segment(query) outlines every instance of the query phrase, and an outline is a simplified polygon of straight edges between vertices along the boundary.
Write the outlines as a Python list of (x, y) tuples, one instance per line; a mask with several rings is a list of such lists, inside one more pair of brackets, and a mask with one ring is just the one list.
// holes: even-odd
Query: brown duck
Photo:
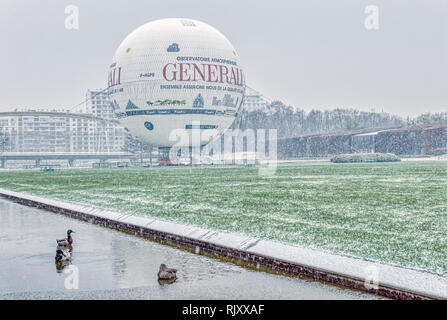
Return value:
[(158, 279), (161, 280), (175, 280), (176, 278), (176, 274), (177, 270), (176, 269), (168, 268), (165, 264), (161, 264), (160, 267), (158, 274)]

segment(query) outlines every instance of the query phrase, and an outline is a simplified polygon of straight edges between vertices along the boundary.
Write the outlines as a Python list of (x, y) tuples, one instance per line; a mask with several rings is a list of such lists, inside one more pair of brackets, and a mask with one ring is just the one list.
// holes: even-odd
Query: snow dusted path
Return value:
[(49, 210), (126, 231), (130, 231), (145, 237), (196, 248), (196, 252), (202, 250), (232, 259), (237, 259), (251, 265), (266, 267), (280, 272), (307, 277), (393, 298), (410, 299), (424, 298), (447, 299), (447, 277), (420, 271), (389, 265), (376, 263), (354, 258), (296, 246), (287, 245), (275, 242), (248, 237), (232, 233), (217, 231), (144, 217), (136, 216), (83, 205), (72, 203), (0, 189), (0, 195), (24, 204)]

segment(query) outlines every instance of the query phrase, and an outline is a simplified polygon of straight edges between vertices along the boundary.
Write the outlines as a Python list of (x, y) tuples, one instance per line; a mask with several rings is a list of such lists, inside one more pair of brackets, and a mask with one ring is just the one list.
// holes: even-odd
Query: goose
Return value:
[(165, 264), (161, 264), (160, 267), (159, 271), (157, 275), (159, 280), (175, 280), (176, 278), (176, 274), (177, 270), (176, 269), (168, 268)]
[(66, 247), (71, 246), (73, 242), (73, 238), (72, 238), (71, 234), (75, 232), (70, 229), (67, 232), (67, 238), (63, 239), (56, 239), (58, 247)]

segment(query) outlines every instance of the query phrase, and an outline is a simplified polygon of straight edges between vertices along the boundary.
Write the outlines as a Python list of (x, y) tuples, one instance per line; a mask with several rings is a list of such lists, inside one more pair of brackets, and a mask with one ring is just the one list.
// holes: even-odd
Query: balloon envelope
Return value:
[(153, 21), (138, 28), (125, 38), (115, 53), (109, 72), (108, 88), (111, 100), (118, 118), (124, 127), (145, 143), (165, 147), (189, 145), (189, 138), (181, 141), (179, 136), (187, 133), (190, 137), (193, 129), (201, 129), (200, 145), (205, 144), (230, 126), (242, 104), (245, 87), (245, 81), (238, 54), (224, 35), (214, 28), (205, 23), (196, 20), (172, 18)]

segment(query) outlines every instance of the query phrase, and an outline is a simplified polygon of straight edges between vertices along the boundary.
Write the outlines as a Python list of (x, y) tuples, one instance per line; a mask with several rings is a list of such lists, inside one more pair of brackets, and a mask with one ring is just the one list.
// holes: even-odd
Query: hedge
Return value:
[(329, 160), (334, 163), (349, 163), (370, 162), (397, 162), (401, 160), (399, 157), (394, 154), (390, 153), (372, 153), (368, 154), (344, 154), (336, 155)]

